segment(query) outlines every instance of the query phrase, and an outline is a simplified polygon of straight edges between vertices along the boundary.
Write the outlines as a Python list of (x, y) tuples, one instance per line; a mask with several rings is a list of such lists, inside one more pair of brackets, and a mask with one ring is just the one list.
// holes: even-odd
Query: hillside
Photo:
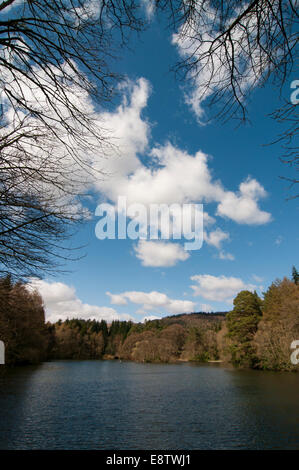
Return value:
[(234, 300), (234, 309), (229, 312), (206, 313), (202, 312), (176, 315), (139, 323), (115, 320), (109, 325), (104, 321), (78, 319), (60, 320), (54, 324), (45, 323), (45, 314), (40, 296), (34, 291), (29, 291), (20, 283), (13, 283), (10, 278), (3, 278), (0, 283), (0, 338), (4, 341), (6, 348), (6, 365), (12, 365), (37, 362), (54, 359), (119, 359), (143, 362), (214, 361), (227, 362), (239, 367), (247, 367), (274, 370), (297, 370), (297, 365), (290, 360), (292, 341), (299, 339), (299, 284), (286, 278), (273, 282), (261, 299), (256, 292), (241, 291)]

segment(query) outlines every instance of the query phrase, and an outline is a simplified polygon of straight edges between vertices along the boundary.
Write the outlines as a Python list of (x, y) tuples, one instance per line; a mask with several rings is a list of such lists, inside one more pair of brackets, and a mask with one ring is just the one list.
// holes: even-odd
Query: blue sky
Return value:
[[(122, 50), (116, 68), (127, 77), (127, 86), (121, 90), (119, 101), (109, 105), (107, 110), (98, 110), (116, 132), (120, 143), (120, 156), (114, 159), (113, 170), (117, 169), (117, 160), (122, 167), (122, 177), (109, 179), (93, 188), (93, 201), (88, 203), (92, 215), (99, 201), (115, 202), (116, 195), (129, 195), (129, 199), (148, 203), (157, 202), (157, 186), (162, 180), (165, 187), (162, 192), (168, 202), (181, 202), (185, 200), (204, 204), (204, 209), (215, 222), (204, 226), (206, 236), (202, 249), (190, 252), (188, 259), (177, 259), (175, 255), (182, 253), (182, 245), (161, 265), (166, 246), (138, 245), (138, 241), (124, 240), (98, 240), (95, 235), (95, 227), (99, 217), (94, 216), (82, 226), (71, 242), (73, 246), (86, 244), (85, 257), (66, 266), (70, 273), (59, 274), (35, 283), (44, 298), (48, 318), (53, 321), (65, 317), (133, 319), (140, 322), (145, 317), (158, 317), (186, 311), (209, 311), (230, 310), (232, 299), (241, 288), (257, 289), (261, 293), (275, 279), (290, 274), (292, 266), (298, 264), (298, 205), (296, 200), (286, 200), (291, 194), (279, 176), (290, 176), (293, 172), (279, 161), (280, 145), (266, 145), (276, 138), (281, 129), (268, 115), (279, 105), (279, 90), (271, 85), (255, 91), (248, 102), (249, 122), (239, 127), (235, 120), (224, 123), (217, 121), (203, 125), (186, 101), (186, 94), (190, 93), (191, 85), (177, 80), (169, 68), (179, 60), (178, 49), (171, 42), (170, 30), (154, 18), (149, 29), (137, 40), (132, 41), (130, 50)], [(192, 167), (192, 161), (199, 150), (206, 158), (203, 169), (208, 175), (198, 179), (198, 186), (207, 184), (207, 188), (198, 189), (194, 174), (180, 171), (178, 161), (188, 155), (186, 162)], [(157, 160), (153, 158), (158, 152), (161, 157), (159, 164), (166, 169), (162, 179), (156, 178)], [(283, 97), (289, 98), (290, 90), (288, 82), (282, 93)], [(210, 114), (203, 101), (202, 106), (205, 113), (200, 119), (205, 119)], [(214, 189), (223, 195), (212, 198)], [(239, 189), (242, 182), (244, 191), (242, 196)], [(195, 188), (190, 195), (188, 186)], [(175, 160), (178, 170), (173, 170)], [(112, 170), (107, 160), (107, 169)], [(247, 207), (248, 197), (251, 207)]]

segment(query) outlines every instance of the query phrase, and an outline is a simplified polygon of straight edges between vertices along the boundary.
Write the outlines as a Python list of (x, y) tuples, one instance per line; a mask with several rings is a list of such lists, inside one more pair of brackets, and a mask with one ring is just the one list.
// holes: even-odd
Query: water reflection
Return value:
[(299, 414), (298, 394), (299, 374), (240, 371), (225, 368), (218, 365), (194, 365), (190, 364), (174, 365), (139, 364), (113, 361), (57, 361), (39, 366), (15, 369), (0, 379), (0, 449), (214, 449), (247, 449), (298, 448), (299, 436), (299, 427), (296, 419)]

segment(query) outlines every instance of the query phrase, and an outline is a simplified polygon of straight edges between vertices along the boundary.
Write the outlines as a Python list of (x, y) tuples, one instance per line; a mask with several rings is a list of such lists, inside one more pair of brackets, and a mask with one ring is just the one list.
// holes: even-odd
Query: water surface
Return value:
[(299, 449), (299, 374), (233, 370), (216, 365), (195, 365), (189, 364), (169, 365), (141, 364), (113, 361), (56, 361), (38, 366), (17, 368), (0, 377), (0, 449), (218, 449)]

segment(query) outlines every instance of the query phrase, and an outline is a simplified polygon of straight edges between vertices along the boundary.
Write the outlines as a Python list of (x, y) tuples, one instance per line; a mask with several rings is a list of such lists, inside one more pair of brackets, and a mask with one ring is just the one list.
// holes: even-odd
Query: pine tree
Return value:
[(299, 274), (296, 268), (294, 267), (296, 266), (293, 266), (292, 271), (292, 277), (293, 281), (296, 285), (299, 284)]

